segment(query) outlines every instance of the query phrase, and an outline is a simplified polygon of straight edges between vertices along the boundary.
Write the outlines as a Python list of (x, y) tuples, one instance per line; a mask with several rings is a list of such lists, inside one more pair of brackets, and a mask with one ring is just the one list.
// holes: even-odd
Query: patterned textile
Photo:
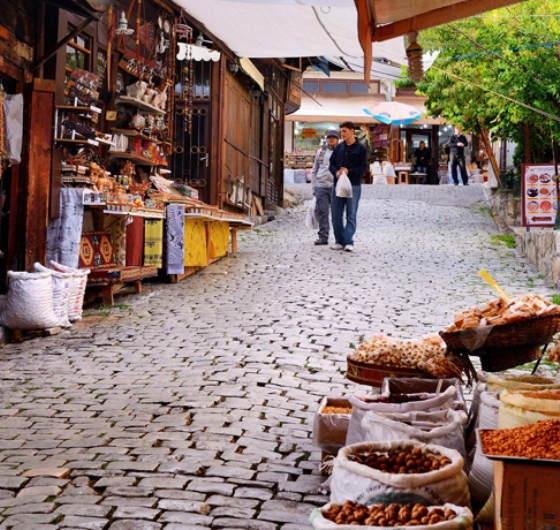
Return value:
[(84, 209), (82, 202), (83, 188), (65, 188), (60, 190), (60, 209), (59, 218), (51, 220), (48, 226), (47, 235), (47, 263), (54, 261), (66, 266), (74, 268), (78, 268), (79, 260), (79, 255)]
[(144, 239), (144, 219), (140, 217), (132, 217), (132, 222), (126, 226), (126, 266), (143, 266)]
[(167, 223), (167, 250), (166, 254), (167, 268), (167, 274), (184, 274), (184, 206), (181, 204), (172, 204), (167, 206), (167, 211), (166, 215)]
[(144, 224), (144, 266), (154, 266), (160, 268), (163, 266), (163, 219), (145, 219)]
[(103, 222), (103, 230), (112, 234), (113, 239), (115, 264), (118, 266), (126, 266), (126, 217), (113, 215), (104, 215)]
[(211, 224), (211, 241), (210, 256), (212, 259), (227, 256), (229, 245), (229, 222), (218, 221)]
[(94, 267), (115, 266), (115, 260), (113, 238), (111, 234), (103, 232), (95, 232), (91, 233), (82, 234), (79, 257), (79, 268)]
[(206, 238), (206, 233), (205, 222), (201, 219), (186, 219), (184, 225), (185, 266), (203, 267), (208, 265), (208, 260)]

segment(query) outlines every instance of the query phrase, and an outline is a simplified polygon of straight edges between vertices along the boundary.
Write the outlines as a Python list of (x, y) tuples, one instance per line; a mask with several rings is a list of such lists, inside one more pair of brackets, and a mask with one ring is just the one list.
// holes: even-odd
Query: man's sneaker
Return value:
[(353, 251), (354, 248), (353, 245), (347, 244), (344, 248), (345, 251), (349, 252)]
[(319, 239), (314, 242), (315, 245), (327, 245), (328, 243), (328, 241), (320, 240)]
[(344, 246), (340, 244), (337, 243), (333, 245), (332, 244), (331, 249), (336, 250), (343, 250), (344, 248)]

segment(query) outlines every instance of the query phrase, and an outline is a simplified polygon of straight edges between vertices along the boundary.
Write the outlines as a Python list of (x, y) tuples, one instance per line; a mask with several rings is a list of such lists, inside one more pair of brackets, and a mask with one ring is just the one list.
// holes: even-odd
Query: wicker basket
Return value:
[(471, 328), (455, 332), (439, 332), (450, 351), (467, 353), (471, 355), (477, 355), (477, 350), (503, 349), (510, 347), (516, 348), (522, 346), (540, 346), (549, 343), (555, 334), (560, 331), (560, 314), (551, 314), (514, 321), (506, 324), (478, 328)]
[(347, 371), (346, 378), (354, 382), (374, 387), (381, 387), (384, 378), (389, 377), (398, 378), (409, 377), (433, 379), (430, 374), (416, 369), (411, 369), (366, 363), (347, 358)]
[(485, 350), (481, 350), (478, 355), (480, 359), (482, 370), (489, 372), (496, 372), (504, 370), (530, 362), (538, 359), (541, 355), (541, 346), (519, 346), (517, 347), (496, 348)]

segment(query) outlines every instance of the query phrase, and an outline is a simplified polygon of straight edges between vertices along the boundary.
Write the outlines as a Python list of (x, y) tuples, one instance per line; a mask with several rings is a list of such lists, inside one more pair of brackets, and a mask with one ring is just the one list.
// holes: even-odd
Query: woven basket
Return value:
[(501, 325), (471, 328), (455, 332), (443, 332), (439, 333), (450, 351), (461, 352), (476, 356), (478, 351), (496, 349), (504, 350), (509, 347), (514, 348), (523, 346), (532, 347), (544, 345), (550, 342), (555, 334), (560, 331), (560, 314), (549, 314), (515, 321)]
[(378, 365), (357, 361), (347, 358), (347, 372), (346, 377), (350, 380), (365, 385), (376, 387), (381, 387), (384, 378), (390, 377), (395, 378), (412, 377), (434, 379), (430, 374), (416, 369), (411, 369), (382, 365)]
[(496, 372), (504, 370), (530, 362), (538, 359), (541, 355), (541, 346), (519, 346), (515, 347), (497, 348), (479, 351), (479, 355), (482, 369), (489, 372)]

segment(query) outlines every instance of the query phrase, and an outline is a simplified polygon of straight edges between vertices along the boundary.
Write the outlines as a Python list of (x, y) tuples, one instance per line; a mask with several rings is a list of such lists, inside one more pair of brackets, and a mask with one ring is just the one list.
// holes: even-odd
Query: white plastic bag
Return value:
[(348, 177), (347, 173), (343, 172), (338, 179), (336, 186), (336, 196), (343, 198), (350, 198), (353, 196), (353, 192), (352, 185)]
[(305, 226), (308, 228), (317, 229), (319, 226), (317, 211), (317, 206), (316, 197), (313, 197), (308, 205), (307, 212), (305, 220)]
[(53, 292), (53, 301), (54, 311), (59, 320), (59, 325), (62, 327), (70, 327), (71, 325), (69, 318), (69, 306), (70, 286), (73, 279), (73, 274), (60, 272), (49, 269), (37, 262), (33, 265), (35, 272), (48, 272), (52, 274)]
[[(447, 503), (442, 506), (436, 506), (445, 510), (449, 508), (453, 510), (458, 514), (455, 518), (449, 521), (443, 521), (439, 523), (424, 525), (416, 525), (412, 528), (416, 530), (471, 530), (473, 523), (473, 516), (469, 508), (457, 506), (453, 504)], [(334, 522), (326, 518), (322, 515), (322, 511), (328, 511), (331, 505), (330, 503), (321, 508), (317, 508), (313, 510), (310, 516), (310, 521), (315, 530), (355, 530), (357, 525), (338, 525)], [(362, 525), (358, 528), (365, 529), (377, 529), (382, 527), (376, 526), (364, 526)], [(430, 505), (429, 509), (433, 508)]]
[[(389, 494), (392, 502), (406, 504), (410, 502), (439, 505), (449, 502), (461, 506), (468, 506), (470, 501), (469, 491), (467, 485), (467, 477), (463, 470), (463, 459), (457, 451), (439, 446), (412, 441), (398, 440), (386, 442), (366, 442), (345, 447), (340, 449), (334, 463), (331, 481), (331, 502), (342, 503), (349, 500), (368, 505), (386, 501)], [(351, 460), (349, 456), (369, 452), (385, 453), (390, 450), (411, 450), (419, 447), (423, 452), (447, 457), (451, 463), (440, 469), (419, 474), (392, 474), (375, 469)]]
[(10, 329), (21, 330), (33, 330), (54, 328), (59, 325), (58, 317), (54, 314), (52, 272), (35, 273), (7, 271), (9, 286), (5, 305), (0, 318), (0, 325)]

